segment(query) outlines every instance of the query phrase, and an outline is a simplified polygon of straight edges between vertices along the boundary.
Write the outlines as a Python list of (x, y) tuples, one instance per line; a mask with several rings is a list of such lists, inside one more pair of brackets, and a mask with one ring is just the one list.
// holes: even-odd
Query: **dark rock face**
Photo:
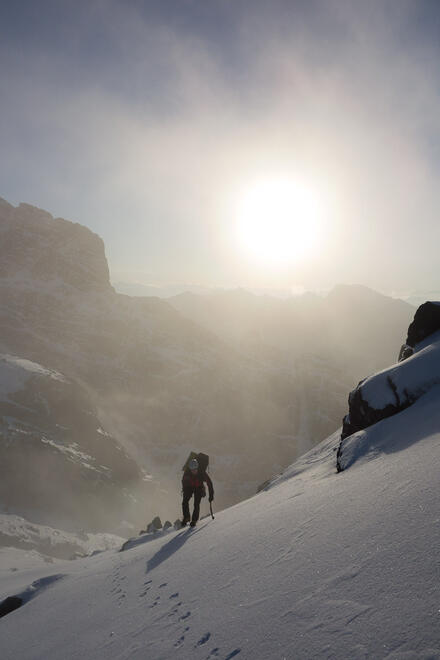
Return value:
[(413, 355), (414, 351), (414, 349), (406, 344), (403, 344), (400, 349), (398, 358), (398, 362), (400, 362), (406, 359), (412, 355)]
[(406, 342), (408, 346), (413, 347), (418, 343), (422, 341), (427, 337), (440, 329), (440, 302), (430, 302), (428, 301), (419, 307), (417, 310), (413, 320), (408, 329), (408, 334)]
[(81, 291), (113, 291), (109, 279), (109, 272), (102, 239), (84, 226), (59, 218), (55, 219), (47, 212), (27, 204), (20, 204), (17, 208), (0, 199), (0, 277), (12, 277), (19, 273), (32, 279), (61, 282), (68, 287)]
[(148, 524), (146, 532), (149, 533), (157, 531), (161, 529), (162, 529), (162, 524), (161, 520), (159, 516), (157, 516)]
[(0, 617), (2, 617), (17, 609), (22, 606), (23, 602), (21, 598), (17, 596), (10, 596), (3, 600), (0, 604)]

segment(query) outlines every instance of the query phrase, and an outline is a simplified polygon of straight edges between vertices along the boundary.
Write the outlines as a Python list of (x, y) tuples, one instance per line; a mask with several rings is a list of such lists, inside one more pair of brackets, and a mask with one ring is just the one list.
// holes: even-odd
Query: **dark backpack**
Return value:
[(187, 469), (190, 461), (195, 458), (199, 464), (199, 469), (202, 474), (205, 474), (208, 468), (209, 464), (209, 455), (202, 453), (198, 453), (191, 451), (185, 463), (182, 468), (183, 472)]

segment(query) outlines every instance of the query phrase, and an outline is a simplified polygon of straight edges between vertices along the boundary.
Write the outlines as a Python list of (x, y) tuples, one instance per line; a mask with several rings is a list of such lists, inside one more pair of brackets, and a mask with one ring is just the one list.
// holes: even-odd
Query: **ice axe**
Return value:
[(212, 509), (212, 502), (210, 501), (209, 503), (210, 507), (210, 511), (212, 519), (215, 519)]

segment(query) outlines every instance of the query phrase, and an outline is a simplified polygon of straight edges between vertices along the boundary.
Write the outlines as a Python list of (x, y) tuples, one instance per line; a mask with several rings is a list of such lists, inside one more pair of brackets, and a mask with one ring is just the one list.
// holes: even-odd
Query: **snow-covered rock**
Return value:
[(17, 571), (25, 567), (34, 566), (41, 562), (53, 563), (54, 559), (71, 559), (111, 549), (118, 549), (125, 540), (121, 537), (116, 535), (102, 533), (94, 534), (83, 531), (73, 532), (68, 532), (45, 525), (40, 525), (13, 514), (0, 514), (0, 576), (6, 571)]
[(440, 306), (434, 303), (426, 303), (416, 313), (414, 321), (410, 326), (407, 343), (417, 337), (421, 338), (420, 342), (413, 345), (413, 354), (388, 368), (363, 380), (349, 395), (349, 413), (344, 420), (337, 462), (338, 470), (344, 470), (351, 464), (357, 455), (369, 451), (367, 447), (369, 435), (363, 430), (385, 419), (403, 411), (440, 384), (440, 315), (436, 311)]

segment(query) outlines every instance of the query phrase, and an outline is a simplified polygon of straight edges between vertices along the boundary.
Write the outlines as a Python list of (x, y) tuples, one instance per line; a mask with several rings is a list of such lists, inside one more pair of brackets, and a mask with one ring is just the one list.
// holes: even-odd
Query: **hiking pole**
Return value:
[(210, 504), (210, 511), (212, 519), (216, 519), (215, 518), (213, 514), (212, 507), (212, 502), (208, 503)]

